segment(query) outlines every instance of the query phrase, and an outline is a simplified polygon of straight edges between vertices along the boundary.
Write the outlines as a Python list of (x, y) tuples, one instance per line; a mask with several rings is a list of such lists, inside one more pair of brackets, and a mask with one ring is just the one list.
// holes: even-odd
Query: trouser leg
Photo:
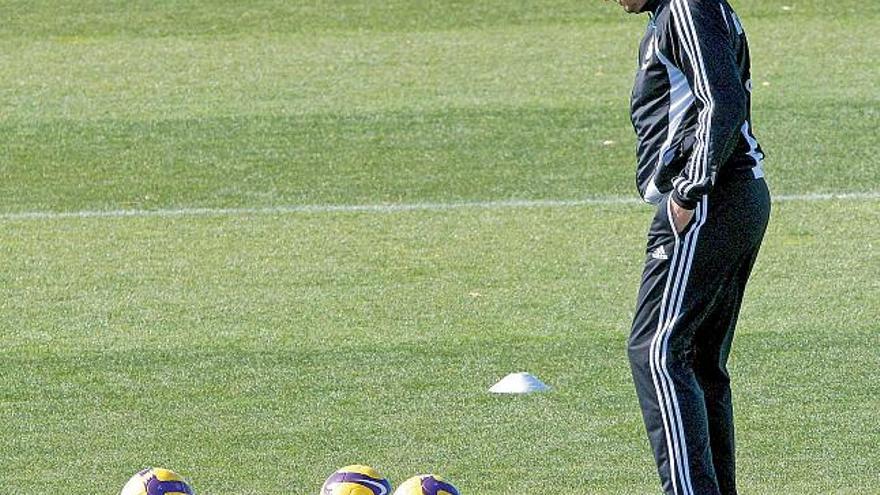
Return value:
[(721, 495), (736, 495), (735, 454), (735, 433), (731, 387), (727, 363), (746, 284), (757, 255), (757, 248), (744, 261), (727, 285), (704, 324), (698, 330), (694, 339), (695, 353), (693, 363), (695, 375), (704, 394), (713, 464)]
[(628, 349), (633, 378), (664, 491), (671, 495), (719, 495), (709, 448), (708, 424), (702, 391), (697, 382), (690, 363), (691, 358), (685, 344), (688, 325), (683, 325), (683, 316), (690, 320), (697, 316), (691, 312), (685, 315), (681, 312), (700, 232), (706, 220), (706, 205), (697, 206), (694, 223), (683, 237), (674, 234), (664, 204), (658, 211), (650, 231), (647, 257)]
[(706, 331), (696, 339), (696, 349), (693, 363), (695, 375), (700, 387), (703, 391), (707, 417), (710, 446), (713, 464), (720, 492), (725, 495), (732, 495), (736, 493), (735, 474), (735, 451), (732, 395), (729, 375), (726, 364), (730, 349), (740, 298), (736, 297), (735, 291), (728, 291), (726, 297), (722, 298), (714, 313), (706, 320), (716, 322), (717, 333)]

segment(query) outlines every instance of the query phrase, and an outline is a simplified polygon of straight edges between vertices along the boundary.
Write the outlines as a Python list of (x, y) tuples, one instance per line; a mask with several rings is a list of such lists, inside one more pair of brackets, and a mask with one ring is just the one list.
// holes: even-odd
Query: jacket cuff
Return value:
[(680, 195), (677, 189), (673, 188), (671, 195), (672, 200), (679, 206), (683, 208), (688, 210), (692, 210), (696, 208), (698, 202), (693, 200), (688, 199)]

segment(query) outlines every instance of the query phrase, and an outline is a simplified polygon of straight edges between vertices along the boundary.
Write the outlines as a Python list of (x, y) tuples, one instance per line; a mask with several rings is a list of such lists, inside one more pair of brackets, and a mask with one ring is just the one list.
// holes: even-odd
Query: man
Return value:
[(628, 349), (633, 378), (664, 492), (676, 495), (736, 494), (732, 398), (726, 364), (745, 287), (769, 219), (770, 200), (762, 169), (763, 153), (751, 131), (749, 50), (742, 25), (726, 0), (617, 0), (629, 12), (650, 14), (647, 32), (640, 46), (639, 67), (632, 96), (632, 119), (638, 140), (637, 185), (644, 200), (659, 205), (648, 233), (647, 254)]

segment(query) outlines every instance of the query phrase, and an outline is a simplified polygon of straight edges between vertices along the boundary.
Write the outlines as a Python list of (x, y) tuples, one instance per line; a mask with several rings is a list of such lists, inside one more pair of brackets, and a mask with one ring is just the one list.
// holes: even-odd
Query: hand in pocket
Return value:
[(686, 209), (680, 206), (670, 197), (668, 200), (670, 215), (673, 225), (677, 233), (682, 234), (689, 225), (693, 219), (694, 215), (694, 210)]

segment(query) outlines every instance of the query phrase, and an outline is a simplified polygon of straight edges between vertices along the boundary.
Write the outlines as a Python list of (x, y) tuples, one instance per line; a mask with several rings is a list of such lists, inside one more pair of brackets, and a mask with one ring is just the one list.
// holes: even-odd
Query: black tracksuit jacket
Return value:
[(735, 176), (762, 177), (763, 152), (752, 132), (750, 112), (750, 60), (747, 40), (740, 21), (726, 0), (691, 0), (696, 8), (682, 9), (668, 0), (649, 0), (645, 7), (651, 13), (648, 28), (640, 47), (639, 67), (632, 95), (632, 121), (638, 138), (637, 153), (638, 160), (637, 185), (642, 199), (655, 204), (668, 192), (680, 206), (692, 208), (717, 184)]

